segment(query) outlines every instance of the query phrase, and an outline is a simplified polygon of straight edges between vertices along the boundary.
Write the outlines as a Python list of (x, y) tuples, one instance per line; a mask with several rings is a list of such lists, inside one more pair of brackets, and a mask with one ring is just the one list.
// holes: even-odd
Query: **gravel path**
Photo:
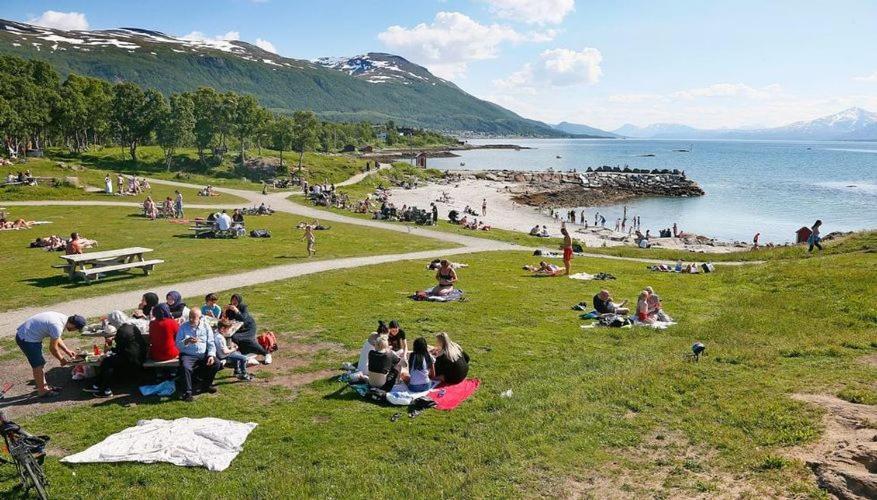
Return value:
[[(177, 290), (184, 296), (198, 296), (208, 291), (219, 292), (326, 271), (353, 268), (383, 263), (411, 260), (425, 261), (446, 256), (488, 251), (524, 250), (533, 252), (533, 248), (482, 238), (437, 231), (410, 225), (355, 218), (313, 208), (289, 201), (289, 192), (280, 192), (263, 195), (258, 191), (224, 188), (214, 188), (219, 191), (240, 197), (248, 201), (243, 205), (230, 205), (226, 208), (257, 205), (264, 203), (275, 210), (301, 216), (307, 220), (330, 221), (412, 234), (459, 244), (458, 248), (385, 255), (344, 258), (267, 267), (236, 274), (165, 285), (155, 288), (160, 291)], [(145, 289), (76, 300), (45, 306), (18, 309), (0, 313), (0, 337), (13, 335), (16, 327), (31, 315), (47, 310), (81, 314), (90, 317), (99, 316), (115, 309), (135, 307)], [(46, 200), (35, 201), (3, 202), (8, 206), (111, 206), (140, 207), (140, 203), (128, 202)], [(588, 257), (649, 263), (666, 263), (660, 260), (612, 256), (596, 254), (583, 254)], [(193, 188), (197, 186), (181, 182), (149, 179), (151, 183)], [(214, 209), (221, 208), (216, 205), (185, 204), (186, 207)], [(760, 262), (723, 262), (716, 265), (739, 265), (756, 264)], [(358, 173), (356, 183), (366, 176)]]

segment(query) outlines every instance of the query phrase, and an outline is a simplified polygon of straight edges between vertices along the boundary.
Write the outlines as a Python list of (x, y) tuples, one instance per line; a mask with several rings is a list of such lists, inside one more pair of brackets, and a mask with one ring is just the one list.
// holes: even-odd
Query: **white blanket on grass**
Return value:
[(570, 279), (585, 280), (593, 280), (594, 276), (587, 273), (582, 272), (580, 273), (573, 274), (569, 276)]
[(62, 458), (60, 462), (73, 463), (117, 462), (141, 462), (145, 463), (166, 462), (181, 466), (202, 466), (212, 471), (221, 471), (226, 469), (242, 449), (244, 441), (257, 424), (253, 423), (244, 423), (216, 418), (180, 418), (175, 420), (153, 419), (138, 421), (137, 425), (107, 437), (102, 441), (79, 453)]
[(643, 327), (650, 327), (654, 329), (658, 329), (662, 330), (667, 328), (672, 325), (677, 323), (672, 321), (667, 322), (661, 321), (656, 321), (653, 323), (644, 323), (634, 318), (633, 323), (634, 326)]
[[(389, 403), (399, 406), (406, 406), (411, 404), (416, 399), (427, 396), (429, 390), (421, 392), (410, 392), (406, 384), (401, 382), (393, 386), (393, 388), (387, 394), (386, 398)], [(436, 386), (438, 382), (432, 381), (430, 384), (430, 390)]]

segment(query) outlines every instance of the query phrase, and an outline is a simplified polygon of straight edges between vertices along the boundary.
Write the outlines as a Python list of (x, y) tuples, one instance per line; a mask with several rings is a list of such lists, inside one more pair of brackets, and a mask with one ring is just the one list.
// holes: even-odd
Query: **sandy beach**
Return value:
[[(472, 179), (448, 183), (432, 183), (413, 189), (395, 188), (391, 190), (391, 201), (398, 207), (415, 205), (419, 208), (429, 208), (430, 202), (435, 202), (439, 210), (439, 217), (446, 220), (449, 210), (456, 209), (462, 214), (465, 207), (469, 206), (480, 215), (483, 199), (487, 201), (487, 214), (483, 218), (479, 215), (476, 219), (496, 228), (527, 233), (532, 227), (545, 225), (551, 237), (560, 237), (561, 223), (550, 216), (548, 212), (513, 202), (509, 190), (515, 186), (511, 183)], [(567, 227), (572, 230), (573, 238), (586, 247), (600, 247), (604, 246), (633, 245), (632, 238), (625, 232), (614, 232), (614, 222), (607, 221), (607, 228), (596, 228), (589, 224), (589, 229), (585, 229), (584, 225), (567, 223)], [(716, 243), (716, 245), (687, 242), (678, 238), (658, 238), (652, 237), (650, 241), (654, 247), (689, 250), (694, 252), (715, 253), (724, 253), (746, 249), (730, 244)], [(600, 209), (594, 208), (586, 211), (586, 215), (592, 223), (594, 215)], [(451, 197), (451, 202), (439, 202), (445, 192)]]

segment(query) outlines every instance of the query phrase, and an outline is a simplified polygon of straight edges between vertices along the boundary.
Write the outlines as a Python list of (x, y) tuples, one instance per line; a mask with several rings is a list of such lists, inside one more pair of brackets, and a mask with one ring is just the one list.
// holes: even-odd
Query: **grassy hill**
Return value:
[[(506, 109), (468, 94), (451, 83), (433, 76), (383, 83), (378, 83), (306, 61), (281, 57), (240, 41), (229, 42), (220, 48), (195, 44), (159, 33), (132, 29), (104, 31), (80, 32), (48, 29), (0, 19), (0, 54), (46, 60), (63, 76), (71, 72), (114, 81), (128, 81), (168, 93), (194, 90), (200, 86), (210, 86), (220, 90), (254, 95), (265, 106), (279, 112), (311, 108), (323, 118), (338, 121), (367, 121), (382, 122), (392, 119), (399, 125), (451, 131), (472, 131), (494, 134), (530, 136), (557, 136), (562, 134), (543, 123), (526, 119)], [(418, 76), (429, 71), (418, 66)]]

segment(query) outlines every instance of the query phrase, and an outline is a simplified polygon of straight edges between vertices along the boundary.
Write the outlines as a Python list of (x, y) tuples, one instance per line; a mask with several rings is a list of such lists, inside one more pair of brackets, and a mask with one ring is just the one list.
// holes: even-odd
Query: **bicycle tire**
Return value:
[(41, 500), (48, 500), (48, 495), (46, 489), (46, 482), (45, 475), (41, 467), (33, 456), (28, 450), (16, 458), (27, 476), (27, 480), (23, 485), (26, 490), (34, 489)]

